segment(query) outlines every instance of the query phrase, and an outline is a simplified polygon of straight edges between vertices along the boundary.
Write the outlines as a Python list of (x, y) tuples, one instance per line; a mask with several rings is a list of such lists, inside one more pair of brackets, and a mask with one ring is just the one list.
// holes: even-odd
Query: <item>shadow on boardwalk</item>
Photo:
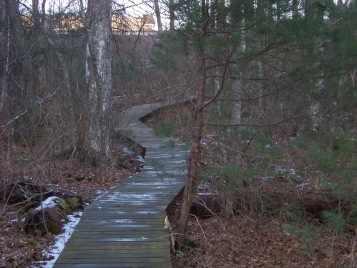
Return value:
[(145, 162), (143, 170), (109, 191), (95, 202), (86, 208), (80, 221), (74, 232), (54, 266), (55, 268), (66, 267), (161, 267), (166, 268), (171, 267), (169, 237), (168, 231), (164, 230), (164, 219), (166, 215), (165, 209), (183, 186), (186, 168), (187, 149), (184, 145), (166, 138), (156, 136), (154, 131), (139, 121), (140, 118), (161, 107), (167, 106), (169, 102), (136, 106), (118, 115), (119, 119), (116, 130), (138, 143), (146, 148)]

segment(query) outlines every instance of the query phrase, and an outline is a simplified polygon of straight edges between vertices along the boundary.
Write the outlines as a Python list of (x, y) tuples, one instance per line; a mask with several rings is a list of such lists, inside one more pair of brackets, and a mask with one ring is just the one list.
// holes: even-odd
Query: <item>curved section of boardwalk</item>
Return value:
[(187, 151), (184, 145), (162, 137), (157, 137), (153, 131), (138, 119), (159, 108), (168, 105), (162, 102), (157, 104), (136, 106), (119, 115), (119, 120), (117, 130), (146, 148), (145, 163), (142, 171), (111, 190), (85, 209), (82, 217), (72, 236), (59, 257), (54, 267), (145, 267), (166, 268), (171, 267), (170, 255), (169, 234), (164, 228), (165, 210), (168, 205), (183, 186), (186, 172), (186, 163)]

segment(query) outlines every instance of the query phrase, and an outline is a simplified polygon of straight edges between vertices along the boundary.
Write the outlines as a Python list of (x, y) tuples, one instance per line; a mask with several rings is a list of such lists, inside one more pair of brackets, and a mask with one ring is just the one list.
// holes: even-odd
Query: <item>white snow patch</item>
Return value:
[(280, 174), (283, 173), (288, 173), (290, 175), (294, 175), (292, 176), (296, 175), (297, 171), (293, 168), (289, 168), (283, 167), (278, 166), (276, 169), (276, 173)]
[[(74, 231), (75, 227), (78, 223), (80, 220), (81, 215), (82, 217), (82, 212), (77, 212), (72, 215), (67, 215), (68, 222), (64, 225), (63, 229), (63, 233), (57, 235), (55, 240), (55, 244), (51, 246), (48, 250), (49, 251), (45, 250), (41, 253), (45, 256), (52, 259), (48, 261), (43, 261), (35, 263), (36, 265), (40, 264), (42, 268), (52, 268), (58, 258), (60, 254), (64, 248), (66, 243), (69, 239)], [(37, 266), (31, 266), (34, 267), (39, 267)]]
[(133, 155), (133, 151), (129, 148), (128, 147), (124, 147), (122, 150), (125, 155), (129, 156)]
[(51, 208), (55, 207), (57, 205), (61, 202), (61, 199), (60, 198), (56, 196), (52, 196), (43, 201), (39, 206), (35, 208), (35, 211), (40, 211), (44, 209)]
[(139, 156), (135, 159), (139, 162), (144, 163), (145, 161), (143, 157), (141, 156)]

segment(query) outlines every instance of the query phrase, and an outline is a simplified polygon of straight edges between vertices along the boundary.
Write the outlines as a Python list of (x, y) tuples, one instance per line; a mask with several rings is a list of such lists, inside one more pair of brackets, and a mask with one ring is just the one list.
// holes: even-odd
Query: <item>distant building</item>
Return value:
[(112, 18), (112, 28), (113, 34), (130, 34), (128, 35), (136, 34), (140, 33), (145, 35), (150, 34), (154, 32), (155, 22), (153, 15), (149, 14), (146, 14), (142, 16), (144, 17), (137, 17), (118, 15), (113, 15)]
[[(112, 30), (113, 34), (121, 34), (132, 35), (141, 34), (146, 35), (154, 33), (155, 21), (153, 15), (149, 14), (145, 14), (141, 17), (135, 17), (122, 15), (118, 15), (114, 14), (112, 17)], [(84, 29), (84, 24), (81, 18), (75, 14), (59, 14), (51, 15), (47, 16), (47, 24), (48, 30), (58, 33), (65, 34), (83, 29)], [(32, 16), (24, 15), (23, 18), (23, 22), (26, 27), (31, 28), (33, 27), (33, 23)]]

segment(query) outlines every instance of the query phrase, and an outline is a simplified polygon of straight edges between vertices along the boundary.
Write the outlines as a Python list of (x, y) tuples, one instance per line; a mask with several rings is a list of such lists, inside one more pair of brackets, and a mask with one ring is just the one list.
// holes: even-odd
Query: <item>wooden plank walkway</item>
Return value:
[(163, 228), (166, 215), (165, 209), (184, 185), (184, 178), (187, 171), (186, 163), (187, 149), (184, 145), (177, 142), (173, 143), (171, 139), (156, 136), (154, 131), (138, 120), (140, 118), (159, 108), (167, 105), (169, 103), (159, 103), (137, 106), (132, 108), (119, 115), (119, 119), (116, 130), (145, 147), (146, 151), (144, 167), (141, 172), (136, 174), (123, 183), (113, 188), (85, 209), (82, 217), (73, 234), (55, 264), (54, 268), (71, 267), (144, 267), (167, 268), (171, 267), (169, 236), (168, 231)]

